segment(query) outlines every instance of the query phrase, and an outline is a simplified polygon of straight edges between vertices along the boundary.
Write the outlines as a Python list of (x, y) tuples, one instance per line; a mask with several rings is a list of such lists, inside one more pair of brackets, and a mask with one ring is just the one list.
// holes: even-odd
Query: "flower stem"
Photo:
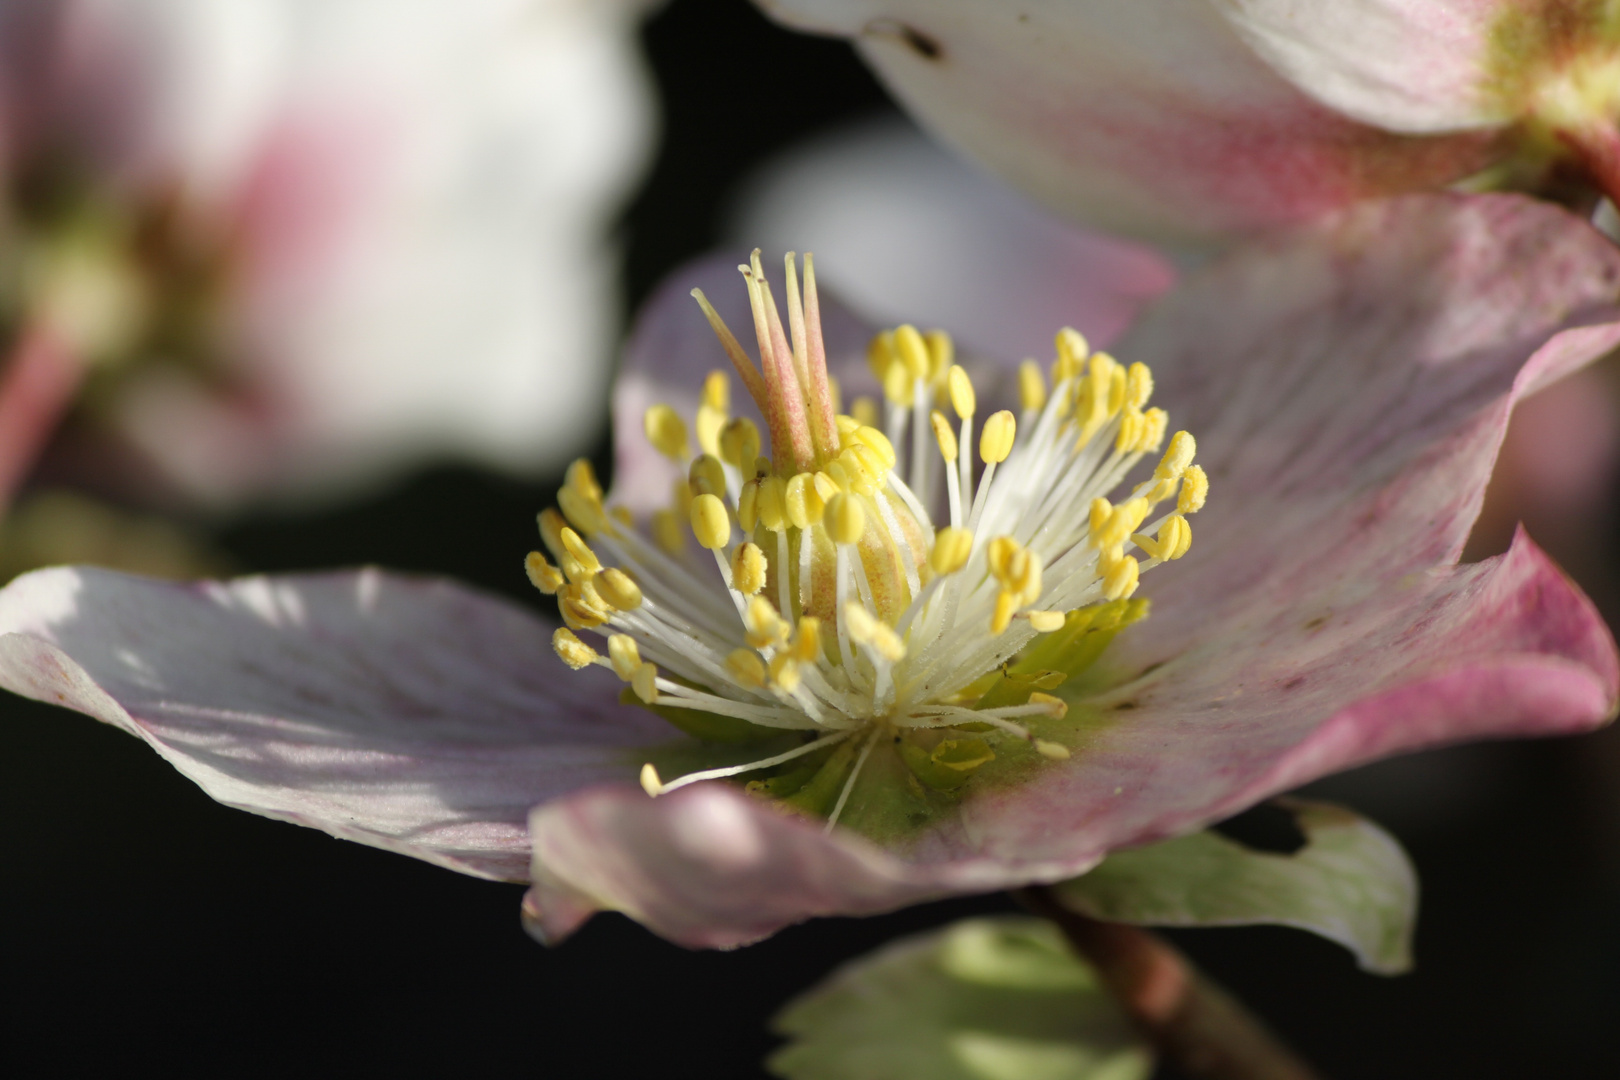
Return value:
[(1046, 887), (1028, 887), (1014, 894), (1031, 911), (1056, 923), (1074, 949), (1096, 969), (1137, 1028), (1167, 1063), (1194, 1080), (1320, 1080), (1317, 1074), (1282, 1043), (1238, 1001), (1198, 971), (1190, 961), (1166, 941), (1139, 927), (1098, 921), (1066, 909)]
[(0, 517), (74, 398), (84, 375), (84, 366), (60, 335), (44, 327), (24, 327), (0, 371)]

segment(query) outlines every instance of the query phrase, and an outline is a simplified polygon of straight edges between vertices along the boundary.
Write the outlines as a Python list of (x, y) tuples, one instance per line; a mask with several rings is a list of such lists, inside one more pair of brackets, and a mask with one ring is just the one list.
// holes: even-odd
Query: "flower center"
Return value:
[[(1153, 379), (1144, 364), (1123, 366), (1068, 328), (1060, 332), (1049, 380), (1032, 360), (1019, 371), (1020, 413), (996, 411), (975, 431), (978, 397), (946, 334), (902, 326), (874, 338), (867, 357), (884, 390), (883, 432), (877, 402), (860, 398), (841, 416), (821, 337), (813, 261), (806, 255), (802, 296), (792, 253), (786, 258), (788, 324), (785, 329), (756, 252), (744, 273), (762, 364), (753, 361), (700, 291), (693, 291), (770, 431), (774, 460), (763, 456), (755, 424), (729, 414), (729, 379), (719, 370), (708, 375), (694, 423), (700, 454), (692, 455), (685, 421), (668, 405), (653, 406), (644, 417), (648, 441), (688, 473), (643, 534), (623, 510), (608, 510), (587, 462), (572, 465), (556, 509), (540, 514), (540, 532), (557, 565), (535, 551), (527, 559), (532, 582), (557, 597), (566, 626), (553, 639), (558, 653), (575, 670), (594, 663), (614, 670), (638, 699), (689, 733), (718, 743), (776, 739), (773, 752), (664, 781), (652, 763), (643, 769), (642, 784), (654, 796), (703, 779), (758, 774), (749, 788), (836, 823), (875, 748), (890, 747), (903, 769), (888, 772), (923, 794), (956, 792), (1000, 753), (1066, 759), (1065, 699), (1049, 693), (1088, 667), (1118, 630), (1146, 615), (1147, 601), (1134, 598), (1140, 573), (1185, 554), (1192, 539), (1186, 516), (1203, 507), (1208, 485), (1189, 433), (1176, 432), (1152, 474), (1109, 501), (1144, 456), (1160, 452), (1168, 427), (1164, 410), (1147, 407)], [(580, 638), (585, 631), (606, 638), (606, 656)]]

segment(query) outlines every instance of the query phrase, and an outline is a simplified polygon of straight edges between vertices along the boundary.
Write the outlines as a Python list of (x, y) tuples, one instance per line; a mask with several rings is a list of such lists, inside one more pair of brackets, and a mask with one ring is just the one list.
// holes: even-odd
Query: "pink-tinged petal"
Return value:
[[(643, 306), (626, 345), (613, 396), (615, 463), (612, 498), (638, 514), (669, 504), (670, 485), (680, 471), (653, 449), (644, 436), (643, 416), (650, 406), (661, 403), (672, 406), (691, 430), (705, 376), (718, 369), (730, 376), (732, 414), (750, 417), (765, 433), (766, 427), (691, 292), (699, 287), (757, 362), (748, 298), (738, 266), (748, 262), (747, 248), (702, 257), (672, 271)], [(825, 288), (819, 289), (823, 331), (830, 372), (839, 379), (847, 401), (853, 392), (870, 392), (865, 352), (874, 328), (855, 315)], [(783, 251), (764, 251), (761, 256), (778, 301), (782, 303)], [(818, 286), (824, 271), (818, 262)]]
[(597, 908), (622, 910), (686, 944), (737, 944), (814, 914), (872, 912), (927, 896), (1073, 877), (1112, 850), (1183, 834), (1278, 791), (1378, 756), (1465, 739), (1588, 731), (1612, 715), (1620, 680), (1614, 642), (1589, 602), (1524, 536), (1500, 559), (1455, 567), (1515, 398), (1620, 344), (1620, 253), (1576, 218), (1520, 198), (1426, 196), (1370, 205), (1238, 253), (1187, 279), (1115, 351), (1151, 364), (1174, 422), (1197, 432), (1212, 491), (1187, 558), (1154, 570), (1143, 586), (1154, 614), (1119, 638), (1105, 660), (1118, 682), (1105, 696), (1075, 701), (1081, 737), (1072, 757), (1007, 786), (969, 789), (957, 813), (881, 857), (861, 840), (778, 817), (768, 805), (717, 784), (654, 800), (624, 788), (560, 798), (532, 816), (537, 885), (529, 908), (542, 934), (561, 937)]
[(990, 177), (947, 154), (908, 123), (887, 119), (858, 124), (819, 138), (767, 164), (743, 191), (741, 212), (729, 231), (737, 240), (776, 249), (790, 246), (815, 251), (822, 278), (872, 321), (887, 326), (902, 323), (949, 328), (960, 351), (1017, 359), (1048, 356), (1057, 327), (1074, 326), (1095, 346), (1107, 347), (1127, 328), (1148, 301), (1169, 289), (1176, 277), (1172, 262), (1151, 248), (1073, 227), (1046, 215)]
[(1513, 120), (1486, 85), (1492, 32), (1505, 12), (1542, 6), (1522, 0), (1339, 0), (1335, 3), (1303, 4), (1287, 0), (1232, 0), (1215, 6), (1259, 55), (1308, 95), (1348, 117), (1388, 130), (1414, 134), (1455, 131)]
[(818, 915), (866, 915), (890, 910), (948, 891), (937, 871), (909, 866), (859, 839), (825, 836), (822, 824), (791, 817), (727, 785), (704, 784), (654, 800), (637, 788), (602, 788), (537, 808), (529, 820), (534, 843), (534, 886), (524, 904), (525, 921), (535, 935), (551, 943), (567, 935), (598, 909), (622, 911), (672, 940), (691, 947), (735, 947), (763, 938), (785, 925)]
[(985, 163), (1001, 177), (1063, 213), (1122, 231), (1155, 237), (1205, 239), (1305, 219), (1369, 196), (1434, 187), (1475, 172), (1492, 158), (1489, 133), (1415, 139), (1358, 123), (1313, 100), (1256, 55), (1212, 4), (1140, 0), (1128, 4), (1040, 0), (1011, 6), (968, 0), (758, 0), (781, 20), (813, 30), (849, 36), (905, 106), (941, 139)]
[(136, 735), (220, 802), (480, 876), (523, 880), (530, 860), (525, 820), (531, 805), (586, 785), (632, 776), (639, 759), (628, 748), (668, 738), (663, 721), (616, 704), (618, 681), (605, 671), (570, 673), (551, 652), (549, 626), (517, 606), (450, 583), (365, 571), (180, 586), (86, 568), (27, 574), (0, 592), (0, 685), (22, 695), (78, 710)]

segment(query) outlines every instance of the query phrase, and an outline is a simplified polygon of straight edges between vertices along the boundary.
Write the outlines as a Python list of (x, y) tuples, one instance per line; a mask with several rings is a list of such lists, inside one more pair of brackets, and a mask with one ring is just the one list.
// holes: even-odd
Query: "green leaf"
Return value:
[(904, 939), (843, 966), (817, 987), (790, 1003), (774, 1020), (775, 1029), (793, 1040), (769, 1059), (769, 1069), (788, 1080), (1146, 1080), (1153, 1066), (1151, 1055), (1089, 969), (1069, 952), (1055, 926), (1026, 916), (966, 920), (937, 931)]
[(1282, 798), (1276, 802), (1291, 812), (1309, 842), (1290, 856), (1257, 851), (1209, 831), (1133, 850), (1116, 852), (1087, 875), (1052, 887), (1057, 899), (1072, 910), (1105, 921), (1158, 926), (1215, 926), (1279, 924), (1313, 932), (1351, 949), (1364, 969), (1381, 974), (1399, 974), (1411, 968), (1410, 942), (1416, 913), (1417, 887), (1414, 869), (1398, 843), (1375, 824), (1342, 807)]

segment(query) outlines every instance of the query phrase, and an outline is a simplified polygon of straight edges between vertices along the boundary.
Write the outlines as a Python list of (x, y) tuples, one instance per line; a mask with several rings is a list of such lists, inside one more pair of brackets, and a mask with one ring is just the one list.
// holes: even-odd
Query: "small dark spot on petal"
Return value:
[(1295, 676), (1282, 684), (1281, 688), (1285, 690), (1293, 690), (1304, 684), (1305, 680), (1304, 676)]
[(877, 19), (864, 26), (864, 32), (870, 34), (881, 34), (895, 37), (925, 60), (938, 61), (943, 57), (944, 49), (938, 39), (909, 24), (890, 19)]
[(1328, 616), (1323, 615), (1314, 618), (1308, 621), (1304, 625), (1305, 631), (1311, 631), (1319, 628), (1328, 622)]
[(1263, 803), (1213, 826), (1213, 831), (1252, 850), (1279, 855), (1293, 855), (1307, 845), (1308, 839), (1299, 827), (1293, 813), (1274, 803)]
[(1122, 702), (1115, 706), (1116, 710), (1131, 710), (1139, 707), (1139, 703), (1133, 700)]

